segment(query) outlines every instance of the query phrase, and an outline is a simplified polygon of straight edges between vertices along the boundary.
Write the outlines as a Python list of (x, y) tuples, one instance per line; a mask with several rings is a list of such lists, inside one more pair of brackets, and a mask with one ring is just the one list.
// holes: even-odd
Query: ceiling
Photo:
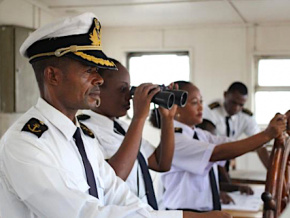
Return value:
[(25, 0), (52, 13), (60, 16), (77, 14), (88, 11), (95, 13), (97, 17), (101, 20), (103, 26), (117, 27), (134, 26), (177, 26), (225, 24), (239, 24), (243, 25), (264, 24), (290, 23), (290, 0)]

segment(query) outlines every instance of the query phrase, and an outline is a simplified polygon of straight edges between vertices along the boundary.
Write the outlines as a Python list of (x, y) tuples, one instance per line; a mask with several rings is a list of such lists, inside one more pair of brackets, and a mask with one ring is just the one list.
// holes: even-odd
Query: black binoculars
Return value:
[[(186, 105), (188, 92), (187, 91), (179, 90), (172, 90), (167, 87), (163, 85), (159, 85), (161, 91), (154, 95), (151, 101), (152, 102), (158, 105), (167, 109), (171, 109), (173, 105), (173, 104), (177, 104), (179, 106), (183, 107)], [(131, 95), (135, 95), (134, 94), (136, 87), (134, 86), (132, 86), (130, 92)]]

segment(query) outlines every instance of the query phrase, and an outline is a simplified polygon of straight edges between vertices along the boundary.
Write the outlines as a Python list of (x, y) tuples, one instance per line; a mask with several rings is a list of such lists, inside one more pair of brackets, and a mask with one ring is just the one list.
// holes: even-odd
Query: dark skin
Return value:
[[(225, 143), (215, 146), (209, 161), (213, 162), (230, 159), (234, 158), (241, 155), (245, 153), (256, 149), (273, 138), (278, 137), (282, 134), (285, 129), (286, 124), (285, 115), (277, 114), (271, 121), (265, 131), (264, 131), (246, 139), (234, 142)], [(202, 97), (198, 88), (192, 84), (188, 84), (182, 87), (183, 90), (188, 91), (188, 102), (184, 108), (178, 107), (175, 118), (178, 121), (193, 128), (202, 122), (202, 111), (203, 113)], [(232, 149), (234, 145), (234, 149)]]
[[(213, 162), (230, 159), (237, 157), (245, 153), (256, 149), (260, 147), (264, 144), (272, 139), (277, 137), (281, 135), (286, 128), (286, 122), (285, 115), (280, 114), (276, 114), (270, 122), (265, 130), (255, 135), (245, 139), (233, 142), (225, 143), (215, 146), (211, 156), (210, 161)], [(202, 102), (202, 98), (199, 90), (195, 85), (189, 84), (183, 87), (184, 90), (188, 91), (188, 102), (186, 106), (182, 108), (179, 107), (177, 110), (177, 114), (180, 114), (175, 119), (180, 122), (192, 127), (202, 122), (202, 113), (203, 109)], [(236, 149), (231, 149), (234, 147)]]
[(287, 120), (287, 130), (286, 130), (289, 137), (290, 135), (290, 110), (289, 110), (285, 113)]
[[(133, 102), (134, 114), (132, 120), (125, 137), (117, 152), (108, 161), (118, 176), (124, 180), (126, 180), (131, 171), (138, 154), (140, 142), (145, 121), (149, 111), (149, 107), (152, 97), (160, 90), (154, 85), (149, 83), (145, 83), (136, 88), (134, 95)], [(117, 64), (118, 72), (108, 72), (103, 73), (104, 81), (105, 81), (101, 89), (101, 105), (97, 108), (93, 108), (94, 111), (108, 117), (108, 118), (113, 119), (116, 117), (124, 116), (129, 108), (130, 94), (129, 96), (130, 81), (129, 74), (126, 68), (119, 64)], [(161, 117), (161, 139), (160, 144), (152, 155), (148, 159), (148, 166), (152, 169), (158, 171), (166, 171), (170, 169), (171, 165), (174, 147), (174, 136), (173, 119), (177, 107), (175, 106), (170, 110), (159, 108), (159, 110)], [(215, 211), (204, 213), (198, 213), (183, 211), (183, 218), (230, 218), (231, 216), (225, 212)]]
[(75, 115), (79, 109), (88, 109), (96, 106), (96, 102), (99, 98), (100, 93), (99, 86), (102, 85), (103, 81), (102, 77), (97, 73), (96, 67), (87, 66), (78, 61), (68, 58), (62, 57), (61, 59), (65, 64), (58, 66), (49, 66), (45, 67), (44, 72), (44, 84), (41, 90), (41, 96), (44, 100), (67, 116), (71, 120), (75, 123)]
[[(224, 107), (228, 115), (232, 116), (240, 112), (243, 108), (245, 103), (246, 103), (248, 96), (244, 95), (237, 91), (230, 92), (226, 91), (228, 92), (224, 92)], [(227, 190), (229, 191), (233, 189), (231, 186), (231, 181), (227, 171), (221, 167), (219, 167), (219, 172), (221, 176), (221, 178), (224, 178), (223, 182), (220, 184), (222, 189), (226, 191)], [(256, 148), (257, 153), (265, 168), (268, 166), (270, 159), (269, 153), (265, 147), (261, 147), (257, 149)], [(240, 188), (240, 192), (242, 193), (249, 194), (253, 194), (253, 190), (248, 186), (241, 186)], [(225, 203), (226, 202), (231, 202), (228, 198), (224, 198)], [(237, 185), (236, 190), (238, 187)]]
[[(103, 79), (97, 72), (96, 68), (84, 65), (80, 62), (67, 58), (62, 57), (63, 63), (59, 66), (49, 65), (44, 68), (43, 72), (37, 72), (40, 73), (44, 73), (43, 85), (40, 88), (41, 97), (50, 104), (67, 116), (73, 122), (75, 122), (75, 115), (79, 109), (87, 109), (96, 107), (96, 101), (98, 101), (100, 97), (99, 86), (103, 85)], [(188, 212), (183, 212), (183, 218), (210, 218), (214, 217), (219, 218), (230, 218), (231, 216), (223, 212), (216, 211), (202, 214)]]
[[(117, 152), (107, 161), (113, 168), (118, 176), (124, 180), (126, 180), (131, 171), (137, 157), (139, 150), (140, 142), (144, 125), (149, 112), (150, 104), (152, 98), (156, 93), (160, 91), (159, 87), (150, 83), (145, 83), (137, 87), (134, 94), (133, 102), (134, 114), (132, 120), (125, 137)], [(129, 92), (130, 88), (130, 79), (128, 71), (124, 66), (117, 64), (118, 72), (108, 71), (104, 72), (103, 75), (105, 82), (101, 90), (101, 103), (100, 107), (91, 109), (92, 110), (113, 120), (114, 118), (126, 115), (127, 111), (130, 107), (130, 101), (131, 97)], [(162, 108), (159, 109), (161, 116), (161, 140), (159, 145), (153, 154), (148, 159), (148, 164), (149, 168), (159, 172), (167, 171), (170, 169), (174, 150), (174, 136), (173, 119), (176, 109), (175, 105), (173, 109), (169, 110)]]
[[(224, 105), (225, 109), (230, 116), (234, 115), (240, 112), (243, 108), (245, 103), (246, 103), (248, 96), (242, 94), (237, 91), (233, 91), (235, 92), (224, 92)], [(267, 168), (269, 161), (270, 156), (266, 148), (265, 147), (261, 147), (256, 150), (259, 157), (265, 167), (266, 168)]]

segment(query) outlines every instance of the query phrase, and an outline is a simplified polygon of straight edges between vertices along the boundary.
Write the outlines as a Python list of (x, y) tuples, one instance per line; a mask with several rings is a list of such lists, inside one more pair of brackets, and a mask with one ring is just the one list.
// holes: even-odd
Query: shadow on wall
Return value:
[(10, 126), (23, 114), (21, 113), (0, 113), (0, 138), (1, 138)]

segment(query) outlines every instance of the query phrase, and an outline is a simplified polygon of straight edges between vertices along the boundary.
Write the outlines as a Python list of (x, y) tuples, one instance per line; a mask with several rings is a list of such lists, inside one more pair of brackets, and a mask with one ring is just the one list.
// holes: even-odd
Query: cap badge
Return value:
[(93, 29), (92, 33), (90, 33), (90, 40), (92, 41), (92, 45), (97, 46), (101, 46), (101, 25), (99, 21), (95, 18), (94, 17), (94, 21), (95, 27)]

